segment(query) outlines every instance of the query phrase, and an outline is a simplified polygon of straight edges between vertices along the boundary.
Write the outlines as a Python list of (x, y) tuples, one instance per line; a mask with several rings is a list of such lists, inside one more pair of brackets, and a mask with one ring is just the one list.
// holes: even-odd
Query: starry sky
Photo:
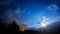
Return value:
[(60, 19), (60, 1), (58, 0), (0, 0), (0, 20), (3, 19), (4, 21), (9, 23), (13, 21), (14, 20), (16, 20), (18, 25), (22, 24), (20, 23), (25, 24), (29, 27), (39, 28), (39, 23), (46, 19), (47, 19), (46, 23), (47, 21), (47, 24), (51, 24), (51, 23), (56, 21)]

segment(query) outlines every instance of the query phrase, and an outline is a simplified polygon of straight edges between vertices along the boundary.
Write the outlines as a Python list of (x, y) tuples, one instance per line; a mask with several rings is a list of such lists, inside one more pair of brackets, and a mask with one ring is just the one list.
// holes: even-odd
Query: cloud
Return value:
[(43, 21), (49, 20), (49, 18), (45, 16), (43, 16), (42, 18), (42, 22)]
[(21, 9), (23, 8), (24, 10), (24, 7), (18, 6), (16, 2), (18, 1), (16, 0), (0, 0), (1, 1), (0, 4), (0, 18), (10, 21), (11, 20), (19, 18), (17, 17), (21, 18), (22, 16), (21, 17), (22, 12)]
[(48, 6), (48, 10), (53, 11), (59, 10), (58, 9), (58, 8), (56, 4), (50, 4), (52, 5)]
[(44, 27), (48, 25), (49, 25), (49, 17), (43, 16), (41, 20), (38, 24), (39, 29), (40, 27)]
[(60, 21), (60, 16), (57, 16), (58, 21)]

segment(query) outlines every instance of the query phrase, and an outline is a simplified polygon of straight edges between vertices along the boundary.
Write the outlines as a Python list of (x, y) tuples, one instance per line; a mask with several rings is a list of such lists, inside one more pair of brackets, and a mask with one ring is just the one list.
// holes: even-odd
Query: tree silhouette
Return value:
[(19, 31), (19, 27), (15, 22), (14, 20), (8, 27), (9, 31), (12, 32), (18, 32)]

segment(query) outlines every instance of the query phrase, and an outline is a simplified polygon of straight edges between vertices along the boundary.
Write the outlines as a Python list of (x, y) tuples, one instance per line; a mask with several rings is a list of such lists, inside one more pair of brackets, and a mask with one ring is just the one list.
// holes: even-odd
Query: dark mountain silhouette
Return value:
[(56, 34), (60, 33), (60, 21), (57, 21), (47, 26), (48, 31), (49, 29), (48, 33), (52, 34)]

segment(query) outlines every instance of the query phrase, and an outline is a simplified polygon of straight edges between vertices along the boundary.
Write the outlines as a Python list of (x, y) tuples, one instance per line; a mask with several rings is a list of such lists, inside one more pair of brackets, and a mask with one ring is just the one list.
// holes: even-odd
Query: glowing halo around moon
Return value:
[(39, 24), (41, 28), (44, 28), (48, 26), (48, 21), (49, 19), (48, 18), (44, 16), (43, 18), (42, 16), (42, 20)]
[(41, 23), (41, 27), (46, 27), (48, 25), (45, 23)]

